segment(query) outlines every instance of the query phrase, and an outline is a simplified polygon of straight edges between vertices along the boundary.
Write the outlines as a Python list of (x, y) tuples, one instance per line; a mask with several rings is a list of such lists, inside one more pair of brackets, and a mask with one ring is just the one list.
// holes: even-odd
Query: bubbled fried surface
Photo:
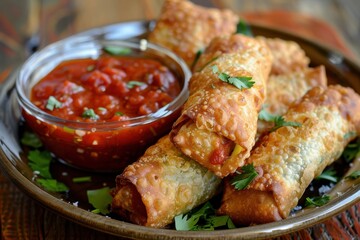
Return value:
[[(253, 164), (260, 175), (248, 186), (246, 191), (235, 191), (231, 189), (225, 189), (221, 210), (224, 213), (237, 220), (237, 224), (243, 224), (264, 223), (263, 219), (241, 213), (248, 204), (253, 194), (258, 195), (262, 192), (266, 196), (271, 194), (281, 217), (286, 218), (292, 209), (297, 205), (298, 201), (311, 181), (322, 172), (324, 168), (339, 157), (348, 143), (355, 136), (347, 137), (348, 133), (355, 131), (359, 126), (359, 114), (347, 115), (348, 111), (360, 112), (360, 97), (352, 89), (339, 86), (330, 86), (326, 89), (319, 87), (313, 88), (300, 100), (292, 105), (289, 110), (284, 116), (285, 120), (302, 123), (300, 127), (282, 127), (262, 138), (246, 161), (247, 164)], [(236, 209), (227, 207), (234, 200), (241, 203)], [(275, 210), (271, 207), (263, 214), (268, 216)], [(254, 202), (252, 206), (256, 210), (260, 203)]]
[[(140, 159), (126, 168), (122, 174), (117, 177), (116, 182), (116, 189), (112, 204), (113, 211), (128, 220), (137, 224), (159, 228), (164, 227), (172, 222), (175, 216), (184, 213), (205, 202), (215, 195), (221, 181), (212, 173), (195, 162), (185, 156), (173, 146), (168, 136), (165, 136), (154, 145), (150, 147)], [(134, 203), (139, 199), (142, 201), (143, 206), (133, 207)], [(137, 198), (128, 197), (133, 195), (138, 195)], [(146, 212), (141, 211), (142, 207), (145, 207)]]
[[(255, 138), (258, 113), (265, 97), (265, 87), (268, 74), (270, 70), (272, 56), (267, 46), (252, 38), (240, 35), (232, 35), (231, 37), (218, 39), (215, 40), (209, 45), (209, 49), (213, 49), (214, 53), (217, 57), (211, 64), (207, 64), (201, 71), (194, 74), (190, 80), (190, 96), (179, 119), (174, 124), (170, 135), (174, 143), (184, 154), (193, 159), (212, 171), (218, 176), (223, 177), (235, 171), (243, 160), (248, 157), (255, 142)], [(208, 138), (226, 138), (241, 146), (243, 150), (237, 155), (232, 157), (228, 156), (222, 164), (212, 164), (209, 156), (217, 149), (221, 149), (220, 141), (210, 141), (213, 145), (209, 144)], [(218, 74), (212, 71), (215, 64), (218, 68), (219, 73), (225, 73), (231, 76), (238, 77), (251, 77), (255, 83), (251, 88), (245, 89), (239, 89), (234, 86), (219, 79)], [(223, 46), (232, 46), (229, 51), (218, 51), (219, 48), (211, 46), (213, 42), (219, 47), (223, 41)], [(198, 130), (194, 128), (189, 128), (188, 124), (190, 121)], [(206, 51), (205, 58), (213, 53)], [(209, 134), (202, 134), (206, 130)], [(199, 61), (202, 62), (202, 55)]]
[[(266, 99), (264, 105), (265, 110), (270, 113), (276, 115), (283, 115), (288, 109), (291, 104), (295, 101), (299, 99), (305, 94), (312, 88), (318, 86), (327, 87), (327, 79), (324, 65), (319, 67), (313, 68), (308, 67), (297, 70), (293, 72), (286, 73), (278, 75), (270, 75), (268, 80), (267, 85)], [(260, 136), (268, 131), (273, 127), (273, 123), (260, 120), (258, 122), (257, 135)]]
[(273, 57), (273, 61), (270, 75), (275, 75), (282, 74), (298, 70), (305, 67), (309, 66), (310, 59), (306, 55), (304, 50), (300, 47), (298, 43), (277, 38), (267, 38), (259, 36), (255, 38), (263, 42), (268, 45), (272, 53)]
[(171, 50), (184, 59), (188, 66), (191, 66), (194, 61), (195, 56), (198, 51), (204, 49), (215, 36), (224, 36), (233, 34), (236, 30), (236, 25), (239, 19), (237, 15), (229, 10), (221, 10), (213, 8), (207, 8), (196, 5), (186, 0), (166, 0), (163, 6), (162, 11), (157, 21), (155, 28), (149, 35), (148, 40)]

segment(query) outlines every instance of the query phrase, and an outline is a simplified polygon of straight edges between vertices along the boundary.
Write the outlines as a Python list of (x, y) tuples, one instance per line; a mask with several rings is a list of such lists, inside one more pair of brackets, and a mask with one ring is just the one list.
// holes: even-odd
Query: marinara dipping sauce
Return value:
[(184, 79), (178, 79), (185, 76), (177, 73), (157, 59), (146, 56), (115, 55), (104, 48), (97, 58), (80, 58), (61, 61), (48, 73), (33, 85), (29, 92), (29, 99), (31, 103), (43, 112), (57, 120), (55, 124), (45, 121), (28, 111), (23, 103), (23, 116), (27, 124), (40, 138), (47, 149), (54, 153), (57, 158), (68, 164), (82, 169), (100, 171), (119, 171), (138, 158), (151, 145), (170, 130), (172, 124), (179, 115), (184, 99), (175, 107), (167, 108), (168, 104), (178, 101), (179, 95), (184, 93)]

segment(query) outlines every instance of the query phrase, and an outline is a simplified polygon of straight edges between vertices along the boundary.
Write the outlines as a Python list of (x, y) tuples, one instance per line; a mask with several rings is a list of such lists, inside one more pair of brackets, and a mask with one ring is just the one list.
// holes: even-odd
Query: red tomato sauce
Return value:
[[(126, 126), (128, 119), (154, 112), (170, 102), (180, 93), (181, 84), (170, 70), (159, 62), (153, 59), (119, 56), (113, 56), (104, 54), (97, 59), (80, 59), (62, 62), (33, 87), (31, 93), (31, 101), (37, 106), (50, 114), (63, 119), (67, 119), (81, 123), (87, 122), (94, 124), (87, 130), (77, 129), (73, 123), (62, 126), (46, 122), (23, 110), (23, 115), (27, 125), (39, 136), (45, 147), (59, 159), (66, 163), (81, 169), (96, 171), (120, 171), (141, 156), (148, 147), (153, 144), (162, 136), (169, 132), (173, 123), (180, 114), (181, 107), (167, 116), (148, 123), (134, 126)], [(116, 127), (109, 129), (96, 128), (96, 122), (109, 123)], [(54, 98), (61, 105), (48, 106), (50, 97)], [(88, 114), (89, 110), (93, 110), (92, 114)]]
[[(157, 61), (152, 59), (118, 56), (101, 55), (98, 59), (79, 59), (63, 62), (42, 79), (33, 87), (31, 95), (31, 100), (36, 106), (50, 114), (64, 119), (83, 122), (92, 121), (102, 122), (117, 121), (148, 114), (156, 111), (170, 102), (180, 93), (180, 86), (174, 75), (168, 68)], [(48, 101), (50, 96), (54, 97), (62, 105), (51, 110), (47, 108)]]

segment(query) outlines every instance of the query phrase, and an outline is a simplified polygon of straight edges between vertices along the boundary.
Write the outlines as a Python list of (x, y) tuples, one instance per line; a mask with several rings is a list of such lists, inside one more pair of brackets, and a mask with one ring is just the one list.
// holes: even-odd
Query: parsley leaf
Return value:
[(48, 99), (46, 106), (46, 110), (47, 109), (51, 111), (52, 111), (56, 108), (60, 108), (62, 105), (62, 103), (55, 98), (56, 97), (50, 96)]
[(285, 126), (300, 127), (301, 125), (301, 123), (295, 122), (287, 121), (281, 116), (276, 116), (274, 120), (274, 122), (275, 126), (270, 130), (273, 131), (277, 130), (277, 129)]
[(249, 164), (242, 167), (241, 168), (241, 172), (236, 171), (237, 175), (234, 176), (231, 181), (231, 185), (233, 185), (236, 190), (242, 190), (246, 188), (258, 175), (253, 165), (254, 164)]
[(273, 114), (272, 114), (268, 112), (265, 108), (262, 108), (261, 111), (260, 111), (258, 116), (259, 120), (261, 120), (269, 122), (274, 122), (276, 117), (278, 116)]
[(92, 182), (91, 181), (91, 176), (85, 176), (83, 177), (76, 177), (71, 180), (75, 183)]
[(200, 57), (203, 53), (203, 50), (201, 49), (199, 50), (198, 50), (196, 54), (193, 62), (191, 66), (191, 68), (192, 70), (198, 61)]
[(322, 174), (315, 178), (318, 180), (321, 179), (328, 180), (335, 183), (338, 181), (338, 177), (336, 176), (337, 172), (335, 170), (329, 169), (330, 170), (326, 170), (321, 173)]
[(45, 178), (52, 178), (51, 174), (49, 169), (50, 163), (52, 159), (51, 153), (49, 151), (45, 151), (33, 150), (31, 151), (29, 151), (28, 155), (29, 163), (28, 163), (30, 167), (34, 172), (38, 172), (40, 176), (44, 177)]
[(233, 77), (223, 72), (219, 73), (219, 69), (218, 69), (217, 65), (212, 66), (212, 68), (213, 74), (218, 74), (219, 79), (222, 80), (222, 81), (233, 85), (239, 89), (247, 89), (252, 87), (255, 83), (255, 82), (250, 80), (252, 80), (252, 77), (247, 76)]
[(31, 132), (25, 131), (21, 139), (21, 143), (24, 145), (35, 148), (38, 148), (42, 146), (42, 143), (39, 138), (36, 134)]
[(240, 20), (237, 24), (236, 31), (237, 34), (241, 34), (251, 37), (253, 37), (253, 34), (250, 27), (244, 20)]
[(129, 89), (131, 89), (135, 87), (136, 86), (141, 86), (146, 85), (146, 83), (138, 81), (130, 81), (126, 83), (126, 87)]
[(63, 183), (59, 182), (55, 179), (36, 179), (37, 182), (48, 191), (55, 192), (64, 192), (70, 189)]
[(95, 113), (93, 109), (87, 109), (82, 113), (82, 117), (85, 118), (89, 118), (95, 120), (99, 119), (99, 116)]
[(103, 48), (103, 51), (111, 55), (127, 55), (131, 53), (133, 51), (130, 48), (117, 46), (107, 46)]
[(354, 180), (360, 177), (360, 170), (358, 170), (353, 172), (349, 175), (345, 177), (347, 178), (345, 179), (349, 179)]
[(235, 228), (235, 226), (231, 220), (229, 216), (215, 216), (215, 210), (209, 201), (202, 206), (191, 211), (185, 215), (181, 214), (175, 217), (175, 226), (176, 230), (190, 231), (205, 230), (213, 230), (216, 228), (220, 227)]
[(89, 203), (91, 203), (93, 207), (99, 211), (104, 215), (109, 213), (109, 208), (108, 208), (112, 201), (112, 197), (110, 194), (110, 188), (108, 187), (104, 187), (104, 188), (92, 190), (88, 190), (87, 193), (87, 195)]
[(342, 154), (342, 156), (345, 160), (345, 161), (349, 163), (350, 162), (357, 157), (360, 156), (360, 139), (359, 137), (356, 141), (347, 145)]
[(306, 198), (305, 207), (313, 206), (317, 206), (319, 207), (324, 205), (330, 201), (330, 196), (326, 195), (322, 195), (324, 196), (312, 197), (313, 198), (309, 197)]

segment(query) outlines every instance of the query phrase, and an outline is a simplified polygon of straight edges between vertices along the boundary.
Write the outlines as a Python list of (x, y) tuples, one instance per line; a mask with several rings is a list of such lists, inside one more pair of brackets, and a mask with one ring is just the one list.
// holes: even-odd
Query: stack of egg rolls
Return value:
[(345, 147), (356, 135), (360, 133), (360, 96), (352, 89), (337, 85), (326, 88), (316, 87), (311, 90), (301, 99), (292, 105), (283, 117), (287, 121), (297, 122), (302, 125), (298, 127), (285, 126), (281, 127), (260, 139), (250, 157), (246, 160), (246, 164), (253, 164), (259, 175), (245, 190), (236, 190), (227, 180), (225, 187), (219, 214), (227, 214), (238, 225), (260, 224), (280, 220), (287, 217), (292, 209), (296, 206), (300, 198), (311, 181), (322, 172), (324, 168), (340, 157)]
[(150, 32), (148, 39), (151, 42), (167, 48), (173, 51), (185, 61), (190, 68), (193, 65), (197, 52), (202, 50), (207, 47), (211, 40), (216, 37), (230, 35), (236, 32), (236, 26), (239, 18), (236, 14), (229, 10), (223, 10), (212, 8), (207, 8), (196, 5), (189, 1), (185, 0), (165, 0), (161, 13), (156, 23), (154, 30)]

